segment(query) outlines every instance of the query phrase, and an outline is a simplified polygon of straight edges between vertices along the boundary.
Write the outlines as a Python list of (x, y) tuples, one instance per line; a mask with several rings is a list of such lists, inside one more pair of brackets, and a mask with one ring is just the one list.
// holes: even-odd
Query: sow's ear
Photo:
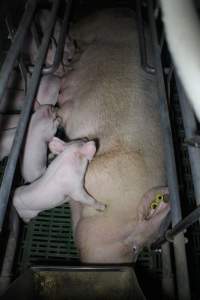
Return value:
[(157, 187), (152, 189), (145, 193), (141, 200), (140, 205), (137, 211), (137, 220), (134, 220), (131, 231), (127, 238), (125, 239), (125, 243), (131, 246), (133, 251), (133, 259), (136, 260), (139, 253), (143, 247), (149, 245), (159, 237), (161, 233), (160, 229), (164, 221), (165, 225), (167, 225), (165, 221), (167, 216), (169, 216), (170, 206), (169, 201), (167, 202), (169, 194), (168, 188), (164, 187)]
[(158, 231), (158, 235), (160, 230), (159, 229), (161, 226), (167, 215), (169, 216), (170, 207), (169, 198), (169, 193), (168, 188), (164, 187), (157, 187), (159, 188), (154, 188), (149, 191), (144, 195), (142, 201), (143, 199), (142, 204), (138, 211), (138, 213), (140, 221), (145, 221), (146, 225), (153, 230)]
[(169, 211), (169, 191), (167, 187), (156, 187), (158, 188), (154, 188), (147, 192), (143, 197), (143, 207), (144, 211), (143, 212), (143, 217), (147, 220), (149, 220), (155, 216), (159, 214), (164, 212), (165, 210)]
[(88, 141), (90, 142), (86, 142), (82, 147), (80, 150), (80, 153), (84, 155), (87, 159), (91, 161), (95, 154), (96, 150), (96, 146), (94, 141)]
[(49, 143), (49, 148), (52, 153), (57, 155), (64, 151), (64, 150), (66, 147), (66, 143), (58, 138), (57, 137), (53, 137), (53, 138)]

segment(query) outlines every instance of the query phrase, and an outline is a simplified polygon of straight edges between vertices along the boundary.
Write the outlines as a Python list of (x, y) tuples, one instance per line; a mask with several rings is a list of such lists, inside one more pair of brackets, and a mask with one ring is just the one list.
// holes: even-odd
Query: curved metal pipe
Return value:
[(62, 24), (62, 29), (59, 35), (58, 45), (56, 51), (53, 64), (51, 66), (45, 67), (42, 70), (42, 74), (45, 75), (50, 74), (55, 72), (59, 66), (62, 59), (64, 46), (66, 35), (68, 31), (69, 17), (69, 15), (71, 7), (72, 0), (69, 0), (66, 4), (66, 6), (63, 23)]
[(1, 99), (4, 93), (9, 76), (10, 72), (11, 72), (14, 65), (19, 54), (28, 29), (30, 25), (36, 8), (37, 0), (29, 0), (26, 5), (26, 9), (14, 38), (11, 46), (4, 62), (1, 69), (0, 76), (0, 99)]

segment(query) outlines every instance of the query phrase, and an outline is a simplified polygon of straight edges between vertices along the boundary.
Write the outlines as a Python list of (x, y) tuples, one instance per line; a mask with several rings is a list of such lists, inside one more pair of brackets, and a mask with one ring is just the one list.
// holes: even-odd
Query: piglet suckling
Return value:
[[(51, 105), (55, 105), (57, 102), (60, 89), (60, 86), (61, 80), (58, 76), (50, 74), (51, 75), (46, 75), (42, 76), (39, 84), (38, 89), (36, 96), (37, 101), (42, 105), (48, 104)], [(1, 97), (0, 108), (0, 113), (8, 113), (12, 112), (21, 111), (23, 107), (25, 98), (25, 92), (23, 89), (11, 88), (7, 88), (2, 98)]]
[(51, 75), (46, 75), (42, 77), (40, 83), (36, 97), (37, 101), (42, 105), (48, 104), (50, 105), (54, 105), (57, 103), (60, 87), (60, 83), (61, 79), (58, 76), (50, 74)]
[(96, 151), (95, 143), (92, 141), (87, 142), (82, 140), (74, 141), (66, 143), (59, 139), (54, 137), (49, 144), (49, 148), (53, 153), (58, 155), (48, 167), (44, 175), (31, 184), (22, 186), (16, 189), (14, 196), (13, 202), (16, 209), (21, 218), (26, 222), (30, 221), (30, 219), (36, 216), (40, 212), (47, 209), (53, 208), (66, 202), (71, 199), (93, 206), (95, 209), (103, 211), (106, 206), (102, 203), (98, 202), (87, 193), (84, 187), (84, 178), (89, 161), (91, 161)]
[(31, 182), (37, 179), (45, 172), (47, 164), (47, 154), (48, 144), (55, 134), (57, 130), (59, 123), (59, 119), (56, 114), (56, 108), (50, 105), (43, 105), (35, 104), (36, 110), (32, 116), (30, 122), (25, 142), (24, 152), (23, 153), (21, 165), (22, 176), (26, 182)]

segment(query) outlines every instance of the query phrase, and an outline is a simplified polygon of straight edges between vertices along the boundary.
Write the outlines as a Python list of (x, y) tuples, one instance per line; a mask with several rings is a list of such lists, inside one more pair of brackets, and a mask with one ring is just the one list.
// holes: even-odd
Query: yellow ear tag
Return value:
[(163, 200), (164, 202), (164, 195), (159, 193), (158, 193), (153, 201), (151, 202), (150, 207), (151, 209), (155, 210), (159, 205)]

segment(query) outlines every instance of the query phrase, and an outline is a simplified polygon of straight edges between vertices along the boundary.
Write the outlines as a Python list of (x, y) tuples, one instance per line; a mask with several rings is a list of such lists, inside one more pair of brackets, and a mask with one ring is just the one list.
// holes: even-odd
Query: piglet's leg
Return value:
[(79, 190), (81, 191), (74, 193), (76, 194), (74, 194), (70, 196), (74, 199), (73, 200), (80, 202), (84, 204), (87, 204), (95, 208), (96, 210), (103, 211), (105, 210), (106, 206), (105, 204), (99, 202), (92, 197), (83, 189)]
[(81, 218), (82, 212), (82, 204), (80, 202), (74, 201), (70, 197), (69, 206), (70, 204), (71, 214), (73, 230), (73, 236), (75, 236), (77, 226)]

